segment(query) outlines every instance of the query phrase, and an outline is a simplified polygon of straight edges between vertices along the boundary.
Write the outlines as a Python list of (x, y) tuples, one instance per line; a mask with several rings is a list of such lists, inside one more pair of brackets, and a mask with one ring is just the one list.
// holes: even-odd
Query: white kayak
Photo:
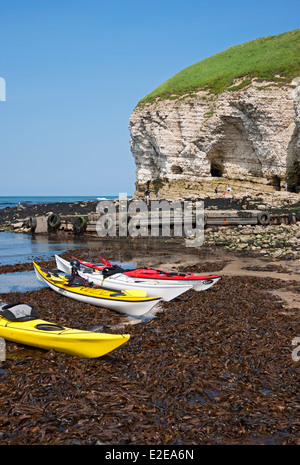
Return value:
[(196, 275), (192, 273), (180, 272), (169, 272), (148, 267), (138, 268), (130, 270), (123, 270), (120, 266), (116, 265), (101, 257), (100, 258), (103, 264), (99, 266), (90, 262), (79, 260), (73, 258), (77, 263), (78, 261), (77, 267), (81, 265), (89, 269), (100, 271), (105, 274), (115, 272), (117, 269), (124, 274), (132, 278), (145, 280), (149, 283), (155, 282), (162, 285), (192, 285), (195, 291), (203, 291), (208, 289), (221, 279), (222, 279), (222, 275)]
[[(116, 290), (145, 290), (148, 296), (156, 297), (157, 295), (161, 296), (162, 300), (169, 301), (173, 299), (192, 288), (193, 284), (176, 284), (160, 283), (155, 280), (151, 281), (144, 279), (133, 278), (122, 273), (117, 273), (107, 277), (104, 277), (101, 271), (86, 267), (81, 265), (80, 269), (78, 270), (78, 274), (85, 279), (97, 285), (100, 285), (107, 289)], [(68, 261), (55, 254), (56, 265), (58, 269), (70, 275), (72, 272), (72, 266)]]

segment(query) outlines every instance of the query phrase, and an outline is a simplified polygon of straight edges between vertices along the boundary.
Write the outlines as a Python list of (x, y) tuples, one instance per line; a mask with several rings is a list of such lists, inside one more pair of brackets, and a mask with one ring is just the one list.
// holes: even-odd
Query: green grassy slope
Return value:
[[(205, 89), (212, 93), (217, 94), (231, 87), (232, 91), (250, 84), (252, 78), (276, 82), (290, 81), (294, 76), (300, 76), (300, 28), (280, 35), (266, 37), (232, 47), (193, 65), (181, 71), (165, 82), (140, 101), (139, 104), (159, 98), (170, 98), (175, 95), (181, 95), (194, 92), (200, 89)], [(233, 86), (234, 79), (244, 77), (243, 83), (238, 86)]]

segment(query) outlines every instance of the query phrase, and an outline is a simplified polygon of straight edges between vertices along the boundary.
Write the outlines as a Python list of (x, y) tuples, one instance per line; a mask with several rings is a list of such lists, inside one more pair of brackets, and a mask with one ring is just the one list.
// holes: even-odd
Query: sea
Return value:
[(0, 196), (0, 209), (8, 207), (12, 207), (16, 206), (20, 204), (24, 205), (45, 204), (64, 202), (71, 203), (79, 201), (87, 201), (108, 200), (113, 199), (119, 196), (102, 196), (97, 196)]
[[(31, 262), (38, 259), (43, 260), (54, 259), (54, 254), (60, 254), (70, 249), (83, 248), (88, 248), (92, 244), (86, 239), (76, 239), (76, 237), (68, 239), (57, 239), (46, 236), (32, 236), (28, 234), (23, 234), (4, 231), (0, 233), (0, 267), (4, 265), (15, 265), (21, 263)], [(0, 209), (11, 207), (28, 204), (32, 205), (37, 204), (48, 204), (62, 202), (93, 201), (108, 200), (116, 198), (119, 196), (112, 196), (101, 195), (97, 196), (0, 196)], [(4, 273), (0, 273), (0, 293), (19, 292), (25, 292), (37, 289), (44, 285), (36, 279), (34, 271), (24, 271), (26, 272)]]

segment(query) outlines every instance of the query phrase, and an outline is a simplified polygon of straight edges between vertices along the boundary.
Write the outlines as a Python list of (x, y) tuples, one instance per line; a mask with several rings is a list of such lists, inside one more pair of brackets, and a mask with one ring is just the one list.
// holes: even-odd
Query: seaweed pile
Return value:
[(299, 379), (300, 363), (292, 360), (292, 340), (300, 334), (299, 311), (285, 310), (284, 303), (267, 292), (287, 284), (278, 279), (250, 277), (226, 277), (206, 292), (189, 291), (170, 302), (164, 302), (155, 318), (131, 325), (128, 318), (114, 312), (67, 299), (46, 288), (24, 294), (0, 295), (3, 300), (11, 302), (21, 300), (33, 304), (43, 319), (75, 328), (105, 330), (105, 332), (130, 332), (131, 340), (115, 351), (98, 359), (82, 359), (51, 351), (45, 351), (7, 342), (6, 360), (0, 364), (0, 445), (42, 444), (61, 445), (121, 444), (150, 445), (239, 444), (299, 444)]

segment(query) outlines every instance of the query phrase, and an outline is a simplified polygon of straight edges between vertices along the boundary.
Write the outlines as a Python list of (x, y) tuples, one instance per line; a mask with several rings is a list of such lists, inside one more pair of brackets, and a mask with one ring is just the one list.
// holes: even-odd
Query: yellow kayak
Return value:
[(56, 274), (47, 270), (42, 270), (37, 264), (33, 262), (34, 267), (37, 278), (42, 282), (47, 284), (52, 289), (60, 294), (82, 302), (88, 303), (117, 311), (121, 313), (132, 315), (142, 315), (146, 313), (161, 300), (161, 296), (154, 297), (147, 296), (147, 292), (143, 290), (125, 290), (115, 291), (91, 285), (87, 286), (78, 286), (74, 287), (68, 285), (68, 278), (63, 275)]
[(126, 334), (109, 334), (73, 329), (50, 323), (39, 318), (28, 321), (11, 321), (0, 315), (0, 337), (5, 339), (11, 341), (48, 350), (52, 349), (56, 351), (85, 358), (96, 358), (105, 355), (123, 344), (130, 339), (130, 335)]

